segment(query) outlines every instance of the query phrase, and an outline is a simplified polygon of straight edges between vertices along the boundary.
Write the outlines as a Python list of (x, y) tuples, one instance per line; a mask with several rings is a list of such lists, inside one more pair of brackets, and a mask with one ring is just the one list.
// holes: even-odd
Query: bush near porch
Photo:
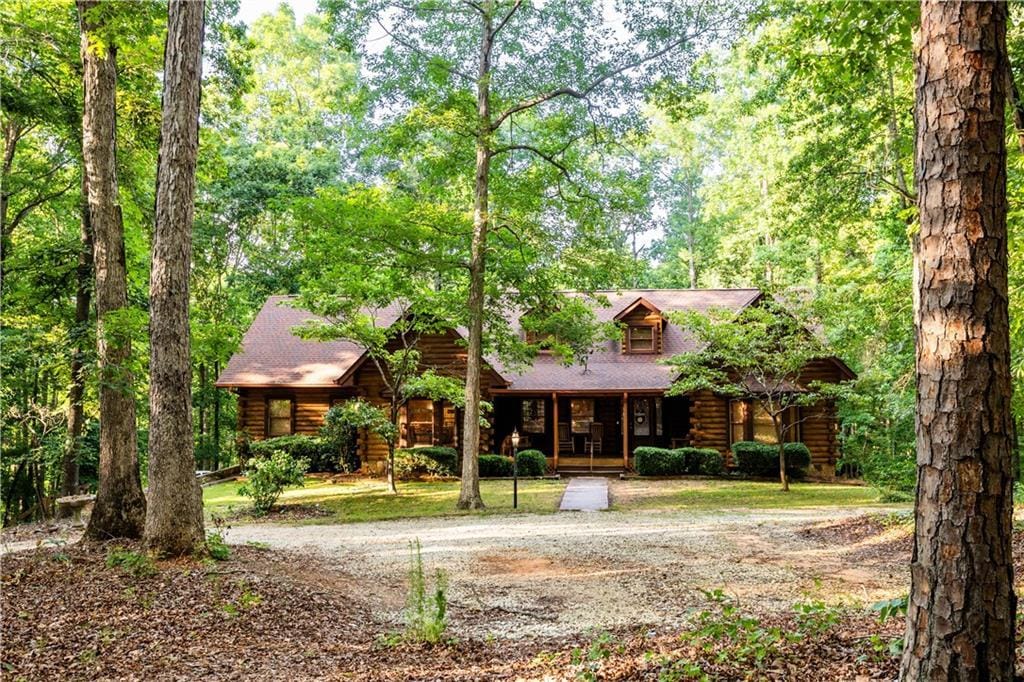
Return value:
[[(757, 477), (777, 477), (779, 473), (779, 457), (777, 445), (750, 441), (742, 441), (732, 444), (733, 460), (737, 468), (741, 473)], [(794, 478), (803, 477), (811, 463), (811, 453), (804, 443), (786, 443), (784, 447), (787, 476)]]
[(711, 476), (720, 475), (724, 470), (724, 461), (720, 453), (715, 449), (685, 447), (672, 450), (663, 448), (642, 446), (634, 449), (635, 468), (640, 475), (652, 476), (703, 475)]
[(396, 476), (402, 479), (410, 479), (425, 476), (457, 476), (461, 471), (461, 461), (455, 448), (436, 446), (409, 449), (400, 449), (395, 452), (395, 470)]

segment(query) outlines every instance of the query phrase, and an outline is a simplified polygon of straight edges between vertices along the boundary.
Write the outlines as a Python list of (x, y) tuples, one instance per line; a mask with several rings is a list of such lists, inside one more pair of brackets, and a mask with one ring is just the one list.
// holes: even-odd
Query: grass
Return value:
[(762, 482), (715, 480), (678, 480), (644, 481), (622, 481), (612, 489), (612, 508), (618, 510), (676, 510), (687, 509), (704, 510), (727, 509), (777, 509), (819, 507), (849, 507), (882, 505), (878, 491), (868, 487), (815, 483), (791, 483), (790, 492), (782, 492), (778, 482)]
[[(278, 507), (319, 505), (331, 514), (301, 521), (305, 523), (341, 523), (409, 518), (472, 514), (512, 514), (512, 482), (507, 480), (481, 480), (481, 494), (487, 507), (483, 511), (471, 512), (460, 511), (455, 508), (459, 493), (459, 481), (399, 482), (397, 496), (388, 493), (383, 480), (365, 479), (336, 482), (311, 476), (306, 478), (306, 487), (286, 490), (278, 501)], [(556, 511), (565, 485), (564, 481), (542, 480), (521, 480), (519, 484), (519, 513), (552, 513)], [(251, 511), (251, 500), (238, 494), (239, 480), (203, 488), (206, 513), (219, 515)]]

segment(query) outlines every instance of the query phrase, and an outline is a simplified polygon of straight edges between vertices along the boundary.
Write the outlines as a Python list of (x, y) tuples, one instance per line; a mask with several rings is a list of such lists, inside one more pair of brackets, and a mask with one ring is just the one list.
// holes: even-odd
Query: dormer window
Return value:
[(626, 332), (627, 353), (652, 353), (656, 352), (656, 327), (651, 325), (628, 325)]
[(623, 327), (622, 353), (631, 354), (656, 354), (662, 352), (662, 343), (661, 334), (664, 323), (664, 318), (660, 310), (645, 298), (640, 297), (617, 314), (613, 319)]

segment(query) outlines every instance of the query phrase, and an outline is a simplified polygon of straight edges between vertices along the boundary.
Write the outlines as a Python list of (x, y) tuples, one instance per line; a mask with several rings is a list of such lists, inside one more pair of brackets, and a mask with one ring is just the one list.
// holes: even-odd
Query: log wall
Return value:
[[(334, 402), (358, 396), (378, 406), (387, 407), (390, 401), (383, 381), (375, 364), (368, 361), (355, 372), (349, 381), (337, 388), (238, 388), (239, 429), (254, 441), (266, 438), (266, 401), (275, 398), (285, 398), (294, 400), (294, 434), (316, 435), (323, 423), (324, 416)], [(429, 368), (462, 381), (465, 377), (466, 352), (458, 342), (459, 337), (453, 332), (446, 334), (429, 335), (421, 338), (417, 346), (421, 354), (421, 369)], [(357, 442), (364, 466), (374, 471), (382, 469), (387, 457), (387, 446), (383, 440), (372, 434), (360, 433)], [(483, 400), (490, 400), (490, 386), (501, 384), (501, 377), (487, 367), (482, 382)], [(492, 452), (492, 428), (481, 429), (480, 452)], [(456, 427), (461, 433), (461, 418)]]

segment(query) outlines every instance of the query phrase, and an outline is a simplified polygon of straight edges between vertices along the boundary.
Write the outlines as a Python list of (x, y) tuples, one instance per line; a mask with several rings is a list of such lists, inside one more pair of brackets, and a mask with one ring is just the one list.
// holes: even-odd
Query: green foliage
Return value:
[(795, 603), (792, 607), (795, 614), (798, 632), (802, 635), (816, 637), (824, 634), (835, 627), (840, 621), (841, 611), (837, 608), (826, 604), (820, 600), (813, 600)]
[(695, 617), (694, 627), (680, 636), (683, 641), (714, 656), (718, 662), (736, 664), (762, 669), (778, 656), (782, 645), (788, 641), (798, 641), (802, 636), (797, 633), (788, 633), (777, 627), (764, 627), (757, 618), (744, 614), (735, 602), (719, 589), (704, 592), (705, 596), (713, 602), (713, 608), (700, 611)]
[(518, 470), (518, 475), (526, 477), (535, 476), (544, 476), (547, 472), (547, 459), (542, 451), (534, 449), (526, 449), (517, 453), (516, 458), (516, 466)]
[(424, 573), (420, 540), (410, 542), (409, 590), (405, 615), (405, 625), (404, 638), (408, 641), (419, 643), (436, 644), (441, 642), (447, 627), (447, 577), (441, 569), (437, 569), (434, 578), (434, 584), (432, 589), (428, 586)]
[(291, 486), (302, 486), (309, 463), (303, 459), (295, 459), (282, 450), (275, 450), (265, 457), (257, 457), (250, 460), (245, 471), (247, 482), (238, 489), (239, 494), (253, 499), (254, 512), (258, 515), (265, 515), (273, 506), (286, 487)]
[(586, 648), (574, 647), (570, 656), (570, 662), (575, 670), (575, 679), (590, 682), (594, 682), (599, 679), (603, 664), (615, 654), (624, 652), (625, 648), (622, 644), (616, 645), (615, 639), (611, 633), (603, 632), (593, 639)]
[(512, 458), (500, 455), (490, 454), (481, 454), (478, 459), (479, 463), (479, 474), (481, 478), (494, 477), (508, 477), (513, 475), (513, 463)]
[[(746, 475), (761, 477), (774, 477), (778, 475), (779, 469), (779, 450), (777, 445), (750, 441), (740, 441), (732, 444), (733, 460), (737, 469)], [(811, 461), (810, 450), (802, 443), (785, 443), (784, 448), (787, 476), (797, 477), (803, 474), (810, 465)]]
[(248, 445), (250, 457), (259, 458), (268, 458), (276, 451), (282, 451), (295, 460), (305, 460), (308, 464), (308, 470), (314, 472), (329, 472), (348, 471), (345, 467), (349, 464), (342, 461), (342, 453), (333, 442), (323, 437), (316, 437), (296, 434), (271, 438), (259, 441), (253, 441)]
[(207, 533), (206, 540), (206, 552), (210, 558), (216, 561), (224, 561), (229, 559), (231, 552), (230, 548), (224, 540), (223, 535), (219, 532)]
[[(357, 447), (357, 430), (346, 417), (340, 406), (336, 405), (330, 408), (324, 417), (324, 422), (319, 431), (320, 438), (327, 442), (336, 453), (340, 453), (337, 470), (347, 473), (355, 472), (362, 466)], [(316, 471), (315, 465), (311, 461), (311, 470)]]
[(661, 448), (643, 446), (634, 449), (635, 466), (639, 474), (647, 476), (663, 476), (696, 475), (717, 476), (724, 472), (724, 459), (718, 451), (713, 449), (685, 447), (672, 450)]
[(118, 567), (136, 578), (150, 577), (156, 574), (157, 570), (152, 557), (147, 553), (128, 549), (123, 547), (115, 546), (108, 551), (106, 558), (106, 567), (111, 568)]
[(685, 470), (685, 464), (682, 456), (674, 451), (662, 448), (643, 446), (634, 449), (635, 466), (639, 474), (649, 476), (665, 476), (682, 474)]
[(707, 476), (717, 476), (722, 474), (725, 468), (723, 455), (718, 451), (710, 448), (681, 448), (680, 451), (682, 451), (687, 460), (687, 473), (694, 473)]
[(443, 447), (425, 447), (423, 448), (397, 450), (395, 454), (395, 475), (401, 479), (407, 479), (425, 476), (456, 476), (458, 455), (454, 449)]

